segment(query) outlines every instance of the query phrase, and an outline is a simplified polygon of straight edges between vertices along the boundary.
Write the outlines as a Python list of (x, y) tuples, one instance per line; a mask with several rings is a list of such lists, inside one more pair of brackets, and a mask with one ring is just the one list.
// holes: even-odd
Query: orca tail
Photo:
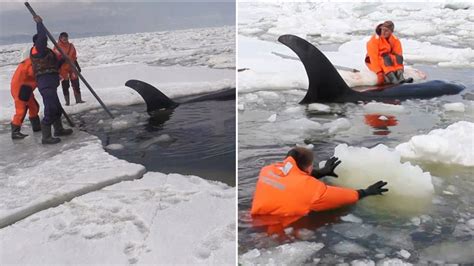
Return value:
[(305, 68), (309, 81), (309, 86), (306, 96), (301, 100), (301, 104), (316, 102), (337, 102), (337, 98), (352, 91), (339, 74), (332, 64), (320, 50), (302, 38), (292, 35), (283, 35), (278, 38), (278, 41), (285, 45), (295, 52), (303, 64)]
[(169, 98), (159, 90), (153, 86), (149, 84), (139, 80), (128, 80), (125, 85), (135, 90), (141, 95), (145, 102), (147, 106), (147, 111), (148, 113), (152, 112), (156, 110), (165, 109), (175, 108), (180, 104), (175, 102)]

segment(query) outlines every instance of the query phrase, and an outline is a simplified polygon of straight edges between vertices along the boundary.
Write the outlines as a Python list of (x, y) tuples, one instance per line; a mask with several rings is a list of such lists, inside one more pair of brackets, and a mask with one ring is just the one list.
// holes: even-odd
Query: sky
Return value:
[[(38, 15), (42, 17), (45, 25), (54, 36), (65, 30), (71, 38), (86, 37), (104, 35), (159, 31), (218, 26), (235, 25), (235, 1), (216, 1), (206, 2), (194, 0), (187, 2), (180, 1), (166, 2), (125, 2), (121, 1), (105, 2), (78, 1), (60, 2), (29, 1), (31, 5)], [(24, 1), (11, 1), (9, 2), (0, 2), (0, 44), (22, 43), (31, 41), (31, 37), (36, 33), (36, 27), (31, 15), (24, 5)]]

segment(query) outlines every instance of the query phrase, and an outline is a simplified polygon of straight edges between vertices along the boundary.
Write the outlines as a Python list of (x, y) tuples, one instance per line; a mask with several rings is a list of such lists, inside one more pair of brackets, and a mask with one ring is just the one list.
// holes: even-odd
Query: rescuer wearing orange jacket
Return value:
[(366, 189), (357, 190), (332, 186), (327, 185), (318, 179), (324, 176), (332, 176), (337, 177), (333, 170), (342, 162), (335, 157), (328, 160), (323, 168), (319, 169), (313, 169), (313, 155), (312, 151), (301, 147), (297, 147), (289, 151), (285, 160), (262, 168), (257, 183), (251, 210), (252, 215), (300, 216), (306, 215), (311, 211), (323, 211), (337, 208), (355, 203), (359, 200), (366, 196), (375, 195), (379, 195), (389, 190), (383, 187), (388, 183), (380, 181), (370, 186)]
[[(61, 83), (66, 104), (68, 107), (70, 104), (70, 100), (69, 89), (70, 85), (69, 81), (70, 79), (74, 94), (76, 103), (84, 103), (81, 96), (79, 81), (78, 77), (71, 67), (68, 63), (64, 63), (61, 67), (59, 72), (62, 80)], [(77, 61), (77, 55), (76, 50), (74, 45), (68, 41), (68, 33), (62, 32), (59, 36), (58, 45), (63, 51), (71, 60), (75, 65), (78, 71), (81, 72), (81, 69)], [(55, 46), (54, 50), (56, 53), (60, 53)]]
[(369, 69), (377, 74), (377, 84), (380, 85), (387, 83), (398, 84), (406, 82), (413, 82), (413, 78), (405, 79), (403, 76), (404, 67), (403, 62), (403, 54), (401, 42), (393, 33), (394, 29), (394, 25), (392, 21), (385, 21), (384, 23), (380, 24), (376, 27), (376, 32), (367, 43), (367, 53), (365, 61)]
[(26, 113), (28, 112), (30, 121), (34, 132), (41, 131), (40, 119), (38, 115), (39, 111), (39, 105), (34, 96), (33, 91), (37, 86), (35, 76), (33, 72), (31, 60), (28, 58), (20, 63), (15, 71), (11, 81), (11, 94), (14, 100), (15, 108), (15, 112), (11, 124), (12, 133), (11, 135), (12, 139), (22, 139), (29, 135), (20, 132)]

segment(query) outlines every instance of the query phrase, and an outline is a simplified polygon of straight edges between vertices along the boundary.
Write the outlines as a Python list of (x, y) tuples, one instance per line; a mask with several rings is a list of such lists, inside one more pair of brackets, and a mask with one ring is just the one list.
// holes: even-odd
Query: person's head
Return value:
[(295, 161), (299, 169), (308, 173), (311, 173), (313, 169), (313, 164), (314, 156), (312, 151), (308, 149), (301, 147), (295, 147), (288, 152), (286, 157), (287, 157), (291, 156)]
[(393, 32), (394, 30), (394, 23), (391, 21), (386, 21), (383, 23), (379, 24), (376, 28), (376, 33), (382, 37), (387, 38), (389, 38)]
[(68, 33), (66, 32), (61, 32), (59, 36), (59, 40), (64, 43), (67, 43), (68, 41)]
[(35, 34), (32, 38), (33, 43), (35, 43), (38, 37), (38, 34)]

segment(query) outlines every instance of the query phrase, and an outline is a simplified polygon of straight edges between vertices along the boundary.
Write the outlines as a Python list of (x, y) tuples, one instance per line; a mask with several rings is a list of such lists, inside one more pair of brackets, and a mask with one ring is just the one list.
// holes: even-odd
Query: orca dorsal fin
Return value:
[(141, 95), (145, 102), (147, 106), (147, 111), (148, 113), (152, 112), (156, 110), (165, 109), (176, 108), (179, 104), (172, 100), (159, 90), (153, 86), (145, 82), (138, 80), (128, 80), (125, 85), (135, 90)]
[(340, 96), (348, 92), (351, 90), (339, 74), (333, 65), (322, 52), (310, 43), (299, 37), (292, 35), (283, 35), (278, 38), (278, 41), (285, 45), (295, 52), (303, 64), (305, 68), (309, 81), (309, 85), (307, 93), (300, 103), (302, 104), (316, 102), (333, 102)]

